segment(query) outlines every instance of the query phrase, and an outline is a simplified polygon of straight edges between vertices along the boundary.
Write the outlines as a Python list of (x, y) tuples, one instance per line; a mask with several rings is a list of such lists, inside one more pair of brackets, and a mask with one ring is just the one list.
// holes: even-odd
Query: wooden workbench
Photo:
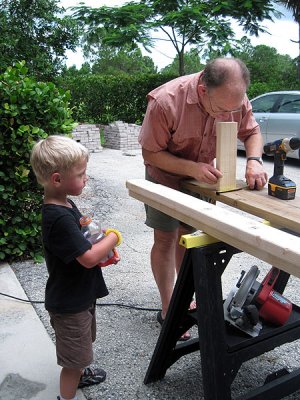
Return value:
[(190, 191), (211, 197), (213, 200), (221, 202), (235, 208), (269, 221), (275, 227), (287, 229), (300, 234), (300, 197), (296, 195), (295, 200), (283, 200), (275, 198), (269, 195), (266, 187), (262, 191), (250, 190), (239, 182), (238, 182), (237, 186), (242, 188), (238, 190), (224, 193), (219, 193), (215, 190), (210, 189), (208, 186), (204, 186), (194, 180), (186, 180), (182, 186)]
[[(145, 384), (163, 379), (169, 367), (184, 355), (201, 350), (202, 381), (205, 400), (232, 400), (231, 385), (243, 363), (277, 347), (300, 338), (300, 308), (293, 303), (293, 311), (287, 323), (279, 327), (265, 323), (258, 337), (252, 338), (225, 323), (223, 310), (222, 275), (233, 255), (241, 251), (245, 251), (265, 261), (282, 268), (282, 280), (274, 285), (274, 290), (282, 293), (288, 278), (288, 273), (300, 277), (300, 238), (293, 232), (300, 233), (300, 202), (298, 197), (294, 200), (286, 201), (275, 199), (268, 195), (266, 190), (259, 192), (246, 189), (219, 194), (213, 190), (209, 190), (192, 181), (185, 182), (184, 187), (191, 191), (200, 193), (238, 209), (242, 210), (269, 221), (276, 227), (270, 227), (232, 212), (163, 186), (142, 180), (127, 181), (127, 187), (131, 196), (217, 238), (220, 242), (193, 248), (187, 249), (179, 274), (166, 317), (144, 380)], [(264, 384), (242, 394), (237, 400), (280, 399), (300, 389), (300, 368), (293, 371), (283, 369), (267, 375)], [(177, 343), (178, 338), (194, 325), (198, 325), (199, 336), (183, 343)], [(189, 310), (189, 306), (195, 292), (197, 305), (196, 310)], [(288, 228), (291, 232), (283, 232), (277, 228)]]

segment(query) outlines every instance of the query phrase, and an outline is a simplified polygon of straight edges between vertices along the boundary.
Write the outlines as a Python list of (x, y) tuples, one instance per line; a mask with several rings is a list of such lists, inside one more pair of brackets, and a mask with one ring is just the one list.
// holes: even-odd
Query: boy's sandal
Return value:
[(84, 369), (79, 381), (78, 388), (82, 388), (87, 386), (99, 384), (105, 381), (106, 377), (106, 373), (102, 368), (88, 367)]

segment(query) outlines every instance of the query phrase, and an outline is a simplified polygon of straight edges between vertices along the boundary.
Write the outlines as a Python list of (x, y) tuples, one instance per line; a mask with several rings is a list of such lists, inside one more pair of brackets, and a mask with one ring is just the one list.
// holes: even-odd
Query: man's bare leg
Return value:
[(151, 265), (154, 277), (160, 293), (162, 308), (162, 318), (165, 318), (169, 305), (173, 291), (176, 278), (181, 266), (185, 251), (184, 247), (179, 245), (179, 240), (182, 235), (191, 232), (191, 229), (181, 226), (178, 229), (172, 232), (167, 232), (155, 229), (154, 230), (154, 242), (151, 253)]
[(151, 265), (153, 274), (160, 294), (162, 306), (162, 318), (165, 318), (172, 294), (176, 275), (176, 251), (178, 235), (178, 229), (172, 232), (167, 232), (155, 229), (154, 230), (154, 243), (151, 252)]
[(184, 256), (186, 250), (184, 246), (179, 245), (179, 243), (181, 236), (193, 232), (191, 231), (195, 231), (193, 229), (180, 225), (178, 229), (177, 245), (175, 250), (176, 252), (176, 268), (177, 276), (179, 272), (181, 267)]

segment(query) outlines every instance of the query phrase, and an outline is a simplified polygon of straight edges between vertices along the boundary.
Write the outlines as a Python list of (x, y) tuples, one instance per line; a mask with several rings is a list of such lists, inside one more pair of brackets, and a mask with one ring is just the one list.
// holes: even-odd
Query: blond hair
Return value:
[(30, 163), (38, 181), (42, 186), (46, 183), (54, 172), (66, 172), (79, 162), (83, 160), (88, 160), (89, 156), (88, 150), (84, 146), (70, 138), (65, 136), (53, 135), (46, 137), (48, 138), (38, 141), (33, 147), (30, 158)]

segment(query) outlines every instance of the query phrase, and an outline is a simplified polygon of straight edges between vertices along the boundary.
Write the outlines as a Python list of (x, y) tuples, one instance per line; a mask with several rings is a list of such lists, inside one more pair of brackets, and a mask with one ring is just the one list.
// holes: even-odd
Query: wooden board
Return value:
[[(219, 193), (206, 187), (205, 188), (198, 182), (194, 180), (190, 180), (183, 182), (182, 186), (193, 192), (204, 194), (215, 200), (264, 219), (268, 220), (271, 224), (280, 228), (286, 228), (300, 234), (300, 198), (296, 196), (295, 200), (281, 200), (268, 195), (267, 187), (260, 191), (250, 190), (246, 187), (241, 190), (234, 191), (226, 193)], [(242, 184), (238, 181), (237, 186)]]
[(182, 221), (220, 240), (252, 255), (293, 275), (300, 277), (300, 238), (296, 236), (266, 225), (254, 220), (240, 215), (236, 213), (198, 199), (170, 188), (141, 179), (127, 180), (126, 185), (129, 191), (130, 196)]
[(237, 122), (216, 122), (216, 133), (217, 137), (216, 144), (216, 168), (221, 171), (223, 176), (218, 181), (216, 185), (216, 190), (219, 192), (225, 192), (236, 189), (236, 171), (237, 149)]

